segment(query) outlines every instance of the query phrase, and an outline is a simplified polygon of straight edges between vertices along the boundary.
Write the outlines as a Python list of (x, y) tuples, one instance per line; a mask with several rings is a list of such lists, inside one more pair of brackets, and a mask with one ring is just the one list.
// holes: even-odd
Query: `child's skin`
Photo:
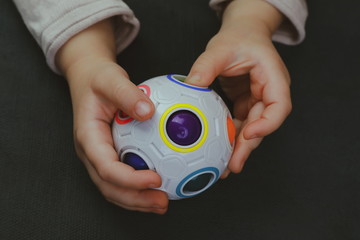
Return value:
[[(86, 167), (91, 178), (107, 200), (126, 209), (164, 214), (168, 207), (168, 199), (164, 192), (151, 189), (161, 186), (161, 176), (150, 170), (135, 171), (132, 167), (120, 162), (113, 146), (110, 124), (117, 109), (121, 109), (134, 118), (142, 121), (150, 118), (154, 111), (154, 106), (147, 96), (130, 81), (126, 71), (116, 63), (116, 56), (113, 24), (110, 18), (92, 26), (73, 37), (61, 48), (56, 57), (57, 64), (67, 79), (69, 84), (73, 103), (75, 147), (78, 155)], [(282, 13), (263, 0), (233, 0), (224, 11), (222, 26), (218, 34), (211, 39), (205, 51), (195, 62), (188, 76), (187, 82), (199, 86), (209, 86), (216, 76), (221, 75), (221, 83), (229, 98), (234, 101), (234, 113), (239, 133), (234, 152), (223, 178), (230, 172), (238, 173), (252, 150), (258, 146), (264, 136), (268, 135), (279, 127), (291, 110), (291, 104), (289, 87), (290, 79), (286, 68), (273, 45), (271, 39), (272, 34), (283, 20)]]

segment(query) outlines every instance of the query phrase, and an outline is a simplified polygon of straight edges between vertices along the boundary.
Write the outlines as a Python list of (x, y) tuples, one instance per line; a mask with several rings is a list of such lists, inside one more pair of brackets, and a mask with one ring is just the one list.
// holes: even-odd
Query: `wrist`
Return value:
[(107, 19), (95, 24), (75, 35), (61, 47), (56, 56), (56, 64), (63, 74), (68, 78), (70, 69), (83, 68), (87, 69), (86, 65), (95, 65), (96, 67), (97, 62), (115, 62), (116, 57), (115, 44), (115, 39), (112, 19)]
[(101, 77), (97, 77), (115, 67), (119, 67), (115, 61), (106, 57), (105, 58), (98, 56), (84, 56), (73, 62), (68, 66), (64, 75), (68, 83), (70, 88), (76, 87), (80, 85), (85, 86), (91, 86), (90, 82), (96, 79)]
[(277, 9), (267, 2), (263, 0), (234, 0), (229, 3), (224, 11), (223, 15), (223, 19), (221, 30), (227, 29), (232, 31), (241, 32), (244, 34), (251, 34), (255, 33), (258, 34), (263, 35), (271, 39), (272, 35), (280, 25), (284, 18), (281, 12), (280, 13)]

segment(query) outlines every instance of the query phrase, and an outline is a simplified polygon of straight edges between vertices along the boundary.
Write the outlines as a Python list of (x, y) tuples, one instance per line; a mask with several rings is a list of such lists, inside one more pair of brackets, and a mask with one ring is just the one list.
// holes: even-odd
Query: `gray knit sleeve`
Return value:
[[(263, 0), (271, 4), (284, 14), (286, 19), (276, 31), (273, 36), (273, 40), (284, 44), (293, 45), (297, 44), (303, 41), (305, 37), (305, 24), (308, 14), (307, 4), (305, 0)], [(232, 0), (210, 0), (210, 7), (214, 9), (215, 11), (220, 12), (222, 11), (225, 3)]]
[(55, 56), (60, 47), (73, 36), (88, 27), (104, 19), (115, 16), (116, 18), (117, 30), (116, 35), (117, 51), (119, 52), (128, 46), (137, 35), (139, 28), (139, 21), (134, 15), (131, 9), (121, 0), (60, 0), (14, 0), (15, 3), (27, 27), (42, 49), (46, 57), (47, 63), (53, 71), (60, 73), (56, 67), (55, 62)]

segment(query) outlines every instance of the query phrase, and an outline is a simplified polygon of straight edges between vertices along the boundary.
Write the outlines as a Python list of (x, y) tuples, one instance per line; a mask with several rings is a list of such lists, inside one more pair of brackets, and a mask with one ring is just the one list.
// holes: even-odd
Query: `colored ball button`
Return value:
[(166, 130), (167, 134), (172, 141), (177, 144), (183, 146), (188, 146), (196, 142), (200, 138), (202, 130), (202, 126), (201, 122), (197, 116), (190, 111), (186, 110), (181, 110), (173, 113), (168, 119), (166, 125)]
[(123, 160), (124, 163), (129, 165), (135, 169), (136, 170), (148, 170), (149, 168), (145, 161), (138, 155), (134, 153), (130, 152), (129, 152), (124, 155)]

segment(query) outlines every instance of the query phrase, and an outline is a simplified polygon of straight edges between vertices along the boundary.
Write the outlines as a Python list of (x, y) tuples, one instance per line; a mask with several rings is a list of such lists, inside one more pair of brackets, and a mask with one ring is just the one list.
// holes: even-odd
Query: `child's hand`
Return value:
[(163, 214), (167, 211), (168, 199), (164, 192), (150, 189), (161, 186), (161, 179), (159, 175), (149, 170), (136, 171), (131, 167), (119, 161), (118, 155), (114, 149), (111, 131), (111, 123), (117, 109), (121, 109), (135, 119), (144, 120), (150, 118), (154, 110), (154, 106), (147, 96), (132, 83), (126, 73), (115, 61), (115, 51), (113, 31), (111, 21), (107, 20), (91, 27), (78, 34), (64, 45), (57, 55), (57, 63), (69, 82), (73, 106), (75, 147), (78, 155), (86, 167), (91, 178), (108, 201), (127, 209)]
[[(220, 84), (227, 95), (234, 103), (234, 111), (235, 123), (239, 132), (234, 152), (228, 166), (229, 170), (233, 172), (240, 172), (251, 151), (259, 145), (263, 137), (276, 130), (283, 122), (291, 110), (291, 103), (289, 86), (290, 82), (290, 77), (284, 64), (273, 45), (270, 37), (282, 20), (282, 16), (274, 7), (262, 0), (234, 0), (227, 7), (223, 16), (223, 23), (219, 33), (210, 40), (204, 53), (200, 55), (194, 64), (187, 79), (188, 83), (207, 87), (216, 77), (220, 75)], [(226, 171), (222, 177), (226, 177), (230, 171)]]

